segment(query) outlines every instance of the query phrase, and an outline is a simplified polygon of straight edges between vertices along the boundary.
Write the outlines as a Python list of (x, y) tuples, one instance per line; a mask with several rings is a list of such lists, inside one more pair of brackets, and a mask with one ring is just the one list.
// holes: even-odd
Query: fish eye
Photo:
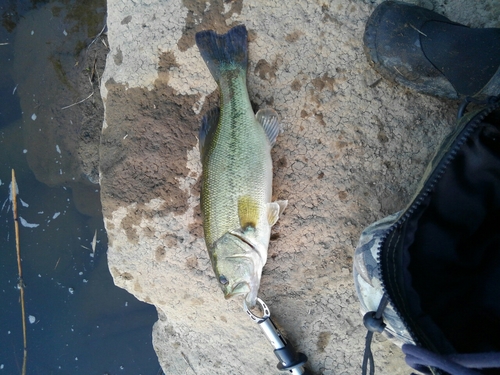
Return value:
[(219, 278), (219, 283), (223, 285), (227, 285), (229, 282), (227, 278), (223, 275), (220, 275)]

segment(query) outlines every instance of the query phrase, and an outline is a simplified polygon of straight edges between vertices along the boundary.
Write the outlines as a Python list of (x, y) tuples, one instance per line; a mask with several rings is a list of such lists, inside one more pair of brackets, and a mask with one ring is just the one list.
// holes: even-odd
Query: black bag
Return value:
[(354, 266), (354, 279), (368, 333), (363, 372), (370, 365), (370, 373), (375, 372), (370, 347), (373, 332), (383, 332), (402, 347), (409, 365), (423, 373), (444, 374), (500, 374), (500, 96), (491, 99), (485, 107), (462, 116), (455, 131), (445, 140), (429, 165), (413, 199), (407, 208), (373, 224), (363, 231), (355, 253)]

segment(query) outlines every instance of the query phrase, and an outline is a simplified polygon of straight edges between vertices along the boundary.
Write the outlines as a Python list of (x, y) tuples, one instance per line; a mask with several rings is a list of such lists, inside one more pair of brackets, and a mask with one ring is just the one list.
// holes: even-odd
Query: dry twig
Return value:
[(13, 208), (13, 215), (15, 230), (16, 245), (17, 259), (19, 279), (19, 284), (21, 307), (22, 318), (23, 334), (23, 344), (24, 350), (22, 371), (22, 375), (26, 375), (27, 349), (26, 324), (25, 310), (24, 295), (24, 285), (22, 275), (22, 270), (20, 252), (19, 231), (19, 227), (17, 209), (17, 186), (15, 176), (15, 172), (12, 168), (12, 181), (11, 188)]
[(67, 106), (61, 108), (61, 110), (63, 110), (79, 104), (82, 103), (94, 95), (94, 92), (92, 92), (88, 97), (80, 101)]
[(107, 26), (107, 23), (105, 23), (102, 29), (92, 41), (87, 47), (87, 52), (88, 50), (93, 43), (100, 37), (105, 30)]
[(416, 27), (411, 24), (408, 25), (411, 27), (416, 31), (422, 35), (426, 37), (427, 37), (427, 35), (421, 31), (416, 28)]

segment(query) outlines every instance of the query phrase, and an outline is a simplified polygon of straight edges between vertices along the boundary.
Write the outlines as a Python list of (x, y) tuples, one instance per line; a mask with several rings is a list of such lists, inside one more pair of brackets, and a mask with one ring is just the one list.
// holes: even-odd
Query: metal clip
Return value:
[(275, 350), (274, 353), (280, 362), (278, 363), (277, 368), (282, 371), (287, 371), (291, 374), (296, 375), (306, 375), (307, 373), (302, 366), (307, 362), (307, 357), (305, 354), (296, 352), (291, 344), (287, 342), (281, 333), (274, 324), (270, 318), (271, 314), (269, 309), (265, 303), (259, 298), (257, 298), (257, 302), (263, 314), (262, 316), (255, 315), (248, 307), (244, 300), (244, 309), (247, 314), (254, 322), (258, 324), (264, 334)]
[(259, 298), (257, 298), (257, 302), (260, 306), (261, 311), (262, 311), (264, 316), (260, 317), (252, 313), (248, 307), (247, 308), (246, 300), (243, 301), (245, 311), (254, 322), (259, 323), (269, 318), (270, 318), (270, 311), (267, 305)]

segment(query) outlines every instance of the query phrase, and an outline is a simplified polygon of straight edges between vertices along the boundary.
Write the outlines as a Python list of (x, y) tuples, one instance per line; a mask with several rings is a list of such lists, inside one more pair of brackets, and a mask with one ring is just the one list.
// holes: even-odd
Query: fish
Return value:
[(220, 93), (220, 108), (211, 109), (203, 118), (199, 133), (199, 143), (202, 166), (202, 176), (200, 200), (205, 241), (215, 275), (226, 299), (239, 295), (244, 295), (244, 301), (250, 309), (256, 305), (263, 267), (266, 262), (271, 230), (287, 205), (287, 200), (272, 201), (272, 179), (273, 175), (271, 150), (281, 129), (277, 112), (270, 108), (262, 108), (254, 115), (247, 88), (246, 80), (248, 61), (248, 48), (247, 31), (245, 25), (237, 25), (221, 36), (212, 30), (199, 31), (195, 36), (196, 43), (202, 57), (218, 86)]

